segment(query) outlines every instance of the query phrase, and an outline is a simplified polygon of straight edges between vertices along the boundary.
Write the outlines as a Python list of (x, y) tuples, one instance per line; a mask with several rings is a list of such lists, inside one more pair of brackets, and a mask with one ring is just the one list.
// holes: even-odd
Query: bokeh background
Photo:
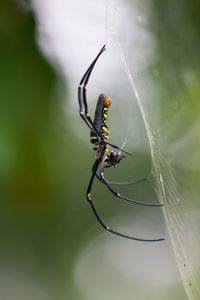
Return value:
[[(197, 0), (165, 1), (100, 1), (53, 1), (47, 0), (17, 1), (5, 0), (0, 5), (0, 201), (0, 299), (8, 300), (101, 299), (153, 299), (172, 300), (199, 299), (199, 228), (200, 224), (199, 207), (199, 186), (200, 168), (199, 164), (200, 60), (200, 4)], [(159, 208), (142, 207), (118, 200), (99, 182), (95, 182), (93, 196), (104, 220), (115, 228), (142, 238), (166, 237), (165, 242), (152, 244), (134, 242), (111, 235), (100, 227), (86, 202), (85, 195), (95, 154), (89, 143), (89, 132), (78, 115), (77, 87), (82, 75), (105, 42), (108, 48), (100, 58), (88, 85), (88, 101), (92, 115), (98, 95), (102, 92), (107, 93), (113, 101), (110, 111), (110, 140), (135, 154), (134, 158), (126, 157), (118, 167), (106, 171), (108, 178), (113, 181), (135, 180), (148, 176), (149, 181), (139, 185), (117, 188), (120, 192), (139, 201), (152, 202), (164, 201), (168, 213)], [(149, 140), (135, 92), (126, 69), (126, 62), (132, 75), (153, 135)], [(152, 153), (150, 142), (155, 142)], [(158, 178), (158, 169), (163, 178)], [(159, 188), (164, 183), (165, 189)], [(152, 167), (152, 154), (154, 158)]]

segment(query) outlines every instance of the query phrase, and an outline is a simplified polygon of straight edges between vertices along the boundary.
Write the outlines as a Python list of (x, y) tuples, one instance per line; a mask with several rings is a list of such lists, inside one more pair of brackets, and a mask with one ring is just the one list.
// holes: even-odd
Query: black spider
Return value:
[[(149, 239), (144, 239), (138, 238), (121, 233), (112, 229), (104, 223), (97, 210), (91, 198), (91, 193), (94, 180), (95, 176), (108, 187), (109, 190), (117, 197), (124, 200), (138, 204), (148, 206), (163, 206), (163, 204), (157, 204), (145, 203), (134, 200), (123, 196), (113, 189), (111, 185), (125, 185), (141, 183), (147, 179), (139, 180), (135, 182), (110, 182), (105, 178), (104, 173), (104, 168), (108, 168), (114, 166), (119, 163), (125, 157), (119, 153), (114, 151), (108, 152), (108, 146), (121, 151), (127, 154), (132, 155), (131, 153), (107, 141), (109, 137), (108, 122), (108, 110), (112, 102), (105, 94), (100, 94), (97, 103), (93, 122), (88, 112), (88, 108), (86, 94), (86, 87), (88, 83), (91, 73), (98, 59), (105, 49), (105, 45), (104, 45), (81, 79), (78, 89), (79, 112), (81, 117), (90, 129), (90, 142), (94, 145), (94, 149), (96, 152), (96, 159), (93, 165), (92, 170), (92, 175), (88, 186), (87, 191), (86, 197), (90, 204), (95, 215), (99, 222), (105, 229), (114, 234), (127, 238), (139, 241), (150, 242), (161, 241), (165, 238)], [(97, 173), (99, 166), (100, 168), (99, 174)]]

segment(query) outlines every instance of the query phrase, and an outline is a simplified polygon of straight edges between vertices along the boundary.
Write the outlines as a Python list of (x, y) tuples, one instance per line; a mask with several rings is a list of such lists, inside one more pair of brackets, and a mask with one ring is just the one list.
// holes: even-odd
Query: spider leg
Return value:
[[(102, 135), (97, 129), (94, 124), (88, 112), (87, 98), (86, 95), (86, 87), (88, 82), (91, 75), (91, 73), (97, 61), (100, 56), (105, 50), (105, 44), (87, 70), (83, 76), (79, 84), (78, 91), (79, 110), (80, 115), (81, 117), (90, 129), (94, 129), (101, 140), (105, 140), (104, 139)], [(83, 112), (83, 105), (84, 107), (85, 112)]]
[(86, 124), (91, 130), (92, 128), (92, 127), (90, 123), (86, 117), (83, 111), (83, 105), (81, 92), (81, 88), (79, 85), (78, 90), (78, 95), (79, 109), (79, 113), (81, 117)]
[[(104, 45), (96, 57), (90, 65), (85, 73), (82, 78), (80, 82), (80, 86), (82, 86), (83, 82), (85, 81), (84, 86), (85, 85), (87, 85), (89, 78), (91, 74), (92, 70), (94, 67), (94, 66), (96, 63), (99, 57), (106, 49), (106, 47), (105, 49), (106, 45)], [(87, 77), (86, 81), (85, 79), (87, 75)]]
[(138, 201), (125, 197), (121, 195), (112, 188), (111, 184), (104, 176), (104, 163), (107, 153), (105, 149), (103, 156), (102, 154), (102, 156), (100, 170), (100, 174), (99, 176), (101, 181), (103, 181), (110, 191), (117, 197), (121, 199), (141, 205), (146, 206), (163, 206), (163, 204), (161, 204), (147, 203)]
[(101, 141), (105, 140), (104, 139), (104, 138), (100, 132), (98, 131), (91, 118), (88, 112), (87, 98), (86, 93), (87, 89), (87, 85), (93, 69), (97, 61), (100, 56), (105, 50), (105, 45), (104, 45), (92, 63), (87, 70), (80, 82), (80, 83), (79, 87), (82, 88), (82, 95), (83, 103), (85, 110), (85, 116), (93, 129), (94, 129), (99, 137), (100, 137)]
[[(97, 56), (91, 64), (83, 76), (79, 84), (78, 89), (78, 95), (79, 109), (79, 113), (81, 117), (89, 128), (91, 129), (92, 127), (91, 123), (91, 119), (87, 117), (88, 111), (87, 103), (86, 98), (86, 96), (84, 100), (83, 101), (82, 94), (82, 86), (84, 82), (83, 90), (85, 89), (91, 73), (93, 68), (96, 63), (96, 62), (101, 54), (102, 54), (105, 49), (105, 45), (104, 45)], [(85, 114), (83, 111), (83, 104), (84, 106), (85, 110)]]
[(119, 150), (129, 155), (133, 156), (134, 154), (131, 153), (121, 148), (116, 145), (104, 140), (102, 140), (102, 142), (108, 145), (109, 145), (115, 149)]
[[(147, 178), (144, 178), (136, 181), (126, 182), (113, 182), (109, 181), (107, 182), (111, 185), (134, 185), (144, 182), (148, 180)], [(96, 172), (96, 176), (101, 182), (105, 183), (104, 180), (103, 182), (99, 174), (97, 173)]]
[(165, 238), (153, 239), (143, 239), (128, 235), (121, 233), (110, 228), (110, 226), (106, 225), (100, 216), (91, 198), (91, 193), (94, 180), (96, 173), (100, 163), (100, 161), (101, 160), (97, 159), (94, 164), (92, 170), (92, 175), (88, 186), (87, 193), (86, 197), (88, 201), (89, 202), (94, 214), (99, 222), (102, 226), (105, 229), (110, 232), (114, 234), (125, 238), (134, 240), (138, 241), (147, 242), (154, 242), (163, 241), (164, 239)]
[(143, 178), (145, 179), (136, 180), (138, 181), (124, 182), (109, 182), (109, 184), (114, 185), (134, 185), (147, 181), (147, 178)]

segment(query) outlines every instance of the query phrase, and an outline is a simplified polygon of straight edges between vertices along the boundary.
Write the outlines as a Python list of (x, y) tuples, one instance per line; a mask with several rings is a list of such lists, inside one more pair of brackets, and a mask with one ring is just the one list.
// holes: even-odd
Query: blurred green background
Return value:
[[(74, 106), (71, 114), (70, 94), (68, 85), (60, 74), (49, 64), (39, 48), (36, 39), (37, 20), (34, 15), (29, 2), (7, 0), (0, 3), (0, 144), (0, 223), (0, 299), (31, 299), (43, 300), (50, 299), (143, 299), (182, 300), (187, 299), (176, 265), (169, 240), (162, 244), (144, 245), (117, 238), (103, 232), (92, 213), (85, 199), (85, 194), (94, 158), (94, 153), (89, 144), (81, 139), (79, 134), (88, 140), (88, 132), (78, 117), (78, 105)], [(157, 89), (153, 94), (158, 96), (149, 110), (154, 130), (159, 123), (157, 135), (162, 137), (161, 149), (174, 167), (176, 178), (184, 192), (189, 198), (192, 192), (191, 208), (198, 210), (200, 169), (199, 164), (199, 116), (200, 106), (199, 102), (200, 88), (199, 80), (200, 64), (199, 56), (200, 50), (200, 1), (189, 0), (160, 2), (155, 0), (148, 3), (148, 26), (149, 34), (154, 34), (155, 46), (154, 56), (148, 68), (142, 76), (151, 80), (147, 89)], [(107, 221), (111, 219), (120, 230), (134, 232), (135, 235), (143, 237), (150, 231), (151, 237), (164, 236), (166, 231), (163, 215), (159, 209), (151, 210), (120, 203), (114, 198), (110, 201), (110, 193), (99, 183), (95, 183), (95, 193), (99, 208)], [(149, 174), (151, 167), (151, 159), (146, 136), (144, 136), (144, 149), (135, 153), (133, 141), (130, 150), (136, 154), (133, 167), (128, 159), (116, 169), (108, 170), (109, 178), (116, 180), (139, 179)], [(150, 183), (145, 183), (132, 188), (122, 189), (123, 193), (138, 200), (147, 199), (151, 202), (157, 201), (156, 195)], [(89, 64), (89, 59), (81, 66), (74, 63), (78, 80)], [(145, 135), (141, 118), (136, 121), (141, 136)], [(60, 97), (65, 99), (66, 115), (60, 109)], [(113, 121), (116, 125), (119, 121), (116, 115), (113, 107)], [(131, 53), (132, 50), (124, 45), (125, 54)], [(138, 108), (134, 108), (134, 115), (137, 119)], [(116, 99), (122, 97), (113, 90)], [(117, 131), (112, 139), (117, 142)], [(134, 64), (129, 55), (129, 64)], [(72, 76), (69, 69), (68, 80)], [(128, 91), (122, 90), (125, 96)], [(73, 27), (69, 29), (73, 35)], [(75, 93), (73, 101), (77, 101)], [(133, 8), (131, 1), (128, 5)], [(194, 218), (199, 219), (198, 213)]]

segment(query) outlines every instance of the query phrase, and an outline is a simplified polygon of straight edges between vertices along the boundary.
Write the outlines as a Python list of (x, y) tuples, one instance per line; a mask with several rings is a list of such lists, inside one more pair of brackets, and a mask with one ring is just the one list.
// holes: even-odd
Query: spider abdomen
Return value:
[[(93, 122), (96, 129), (101, 133), (105, 140), (109, 139), (108, 138), (109, 131), (108, 130), (108, 116), (107, 118), (108, 112), (108, 108), (111, 104), (112, 101), (104, 94), (100, 94), (99, 98), (98, 99), (95, 111), (94, 120)], [(97, 144), (100, 142), (100, 138), (96, 132), (94, 128), (92, 128), (90, 134), (90, 142), (93, 144)]]

